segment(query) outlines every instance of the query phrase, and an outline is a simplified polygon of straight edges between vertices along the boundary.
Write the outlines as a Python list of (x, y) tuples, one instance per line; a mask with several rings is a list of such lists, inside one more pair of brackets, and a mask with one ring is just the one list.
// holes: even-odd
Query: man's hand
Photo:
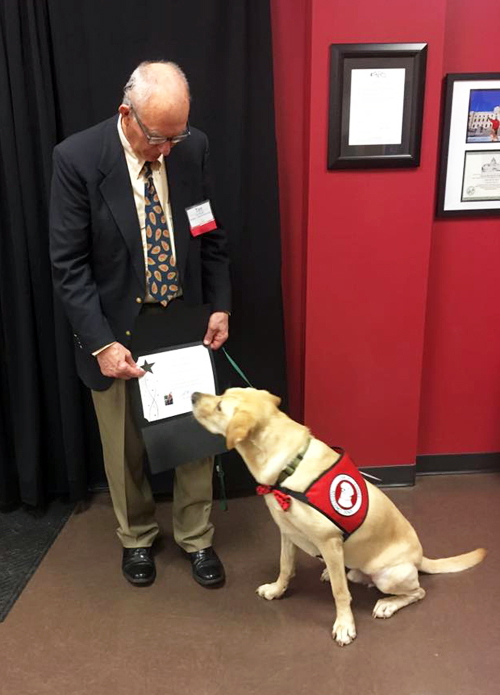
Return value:
[(210, 317), (206, 334), (203, 341), (205, 346), (209, 347), (214, 350), (216, 350), (220, 348), (228, 338), (228, 314), (224, 312), (213, 312)]
[(115, 342), (100, 352), (96, 358), (98, 361), (101, 371), (104, 376), (128, 380), (132, 378), (143, 376), (145, 372), (135, 363), (129, 350), (125, 348), (121, 343)]

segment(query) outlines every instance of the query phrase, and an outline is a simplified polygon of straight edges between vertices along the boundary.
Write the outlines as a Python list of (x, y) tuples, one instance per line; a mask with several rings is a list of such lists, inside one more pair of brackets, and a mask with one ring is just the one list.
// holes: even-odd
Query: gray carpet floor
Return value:
[(34, 573), (48, 550), (70, 516), (74, 505), (55, 499), (43, 515), (35, 515), (22, 507), (13, 511), (0, 513), (0, 623), (4, 620), (15, 602)]

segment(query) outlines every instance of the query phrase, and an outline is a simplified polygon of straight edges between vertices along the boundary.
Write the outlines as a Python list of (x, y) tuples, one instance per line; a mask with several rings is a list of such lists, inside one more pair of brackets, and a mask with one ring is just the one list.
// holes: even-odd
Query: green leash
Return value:
[(239, 375), (246, 383), (248, 386), (252, 388), (252, 384), (251, 384), (246, 376), (234, 360), (235, 359), (231, 358), (224, 347), (222, 347), (222, 351), (228, 360), (231, 365)]
[(228, 510), (227, 496), (226, 496), (224, 476), (225, 477), (220, 454), (215, 457), (215, 466), (219, 481), (220, 491), (220, 498), (219, 502), (220, 508), (224, 511)]
[[(219, 481), (220, 491), (220, 501), (219, 499), (220, 508), (224, 511), (228, 511), (228, 506), (225, 485), (225, 474), (223, 469), (221, 456), (217, 455), (215, 458), (215, 466)], [(249, 387), (253, 387), (236, 362), (230, 356), (224, 347), (222, 347), (222, 351), (233, 368)]]

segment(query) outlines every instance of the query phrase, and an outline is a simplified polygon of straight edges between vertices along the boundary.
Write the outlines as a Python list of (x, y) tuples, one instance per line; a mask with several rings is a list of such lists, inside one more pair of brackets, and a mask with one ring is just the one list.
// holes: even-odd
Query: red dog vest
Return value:
[(336, 526), (342, 530), (345, 539), (358, 529), (365, 519), (368, 509), (368, 495), (366, 483), (359, 471), (348, 455), (341, 448), (334, 448), (341, 456), (332, 466), (315, 479), (303, 493), (292, 490), (282, 485), (264, 486), (257, 486), (257, 493), (262, 495), (272, 493), (286, 512), (291, 503), (291, 498), (297, 499), (309, 505), (331, 520)]

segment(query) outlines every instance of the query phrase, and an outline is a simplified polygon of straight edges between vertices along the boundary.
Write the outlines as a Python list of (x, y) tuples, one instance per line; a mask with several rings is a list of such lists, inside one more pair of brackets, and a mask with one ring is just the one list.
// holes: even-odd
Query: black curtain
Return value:
[[(120, 102), (124, 83), (136, 65), (144, 59), (169, 59), (181, 64), (190, 81), (193, 99), (190, 121), (209, 134), (218, 208), (229, 234), (235, 302), (227, 348), (254, 384), (286, 397), (280, 266), (281, 262), (274, 121), (270, 16), (269, 0), (183, 0), (84, 0), (10, 0), (0, 5), (0, 398), (0, 505), (19, 502), (38, 506), (52, 493), (65, 493), (75, 500), (84, 498), (87, 490), (104, 482), (100, 444), (90, 399), (75, 373), (70, 329), (52, 292), (48, 254), (47, 205), (51, 171), (51, 151), (57, 142), (114, 114)], [(247, 491), (250, 481), (238, 456), (229, 454), (225, 468), (229, 494)], [(221, 355), (217, 358), (223, 387), (242, 383)]]

